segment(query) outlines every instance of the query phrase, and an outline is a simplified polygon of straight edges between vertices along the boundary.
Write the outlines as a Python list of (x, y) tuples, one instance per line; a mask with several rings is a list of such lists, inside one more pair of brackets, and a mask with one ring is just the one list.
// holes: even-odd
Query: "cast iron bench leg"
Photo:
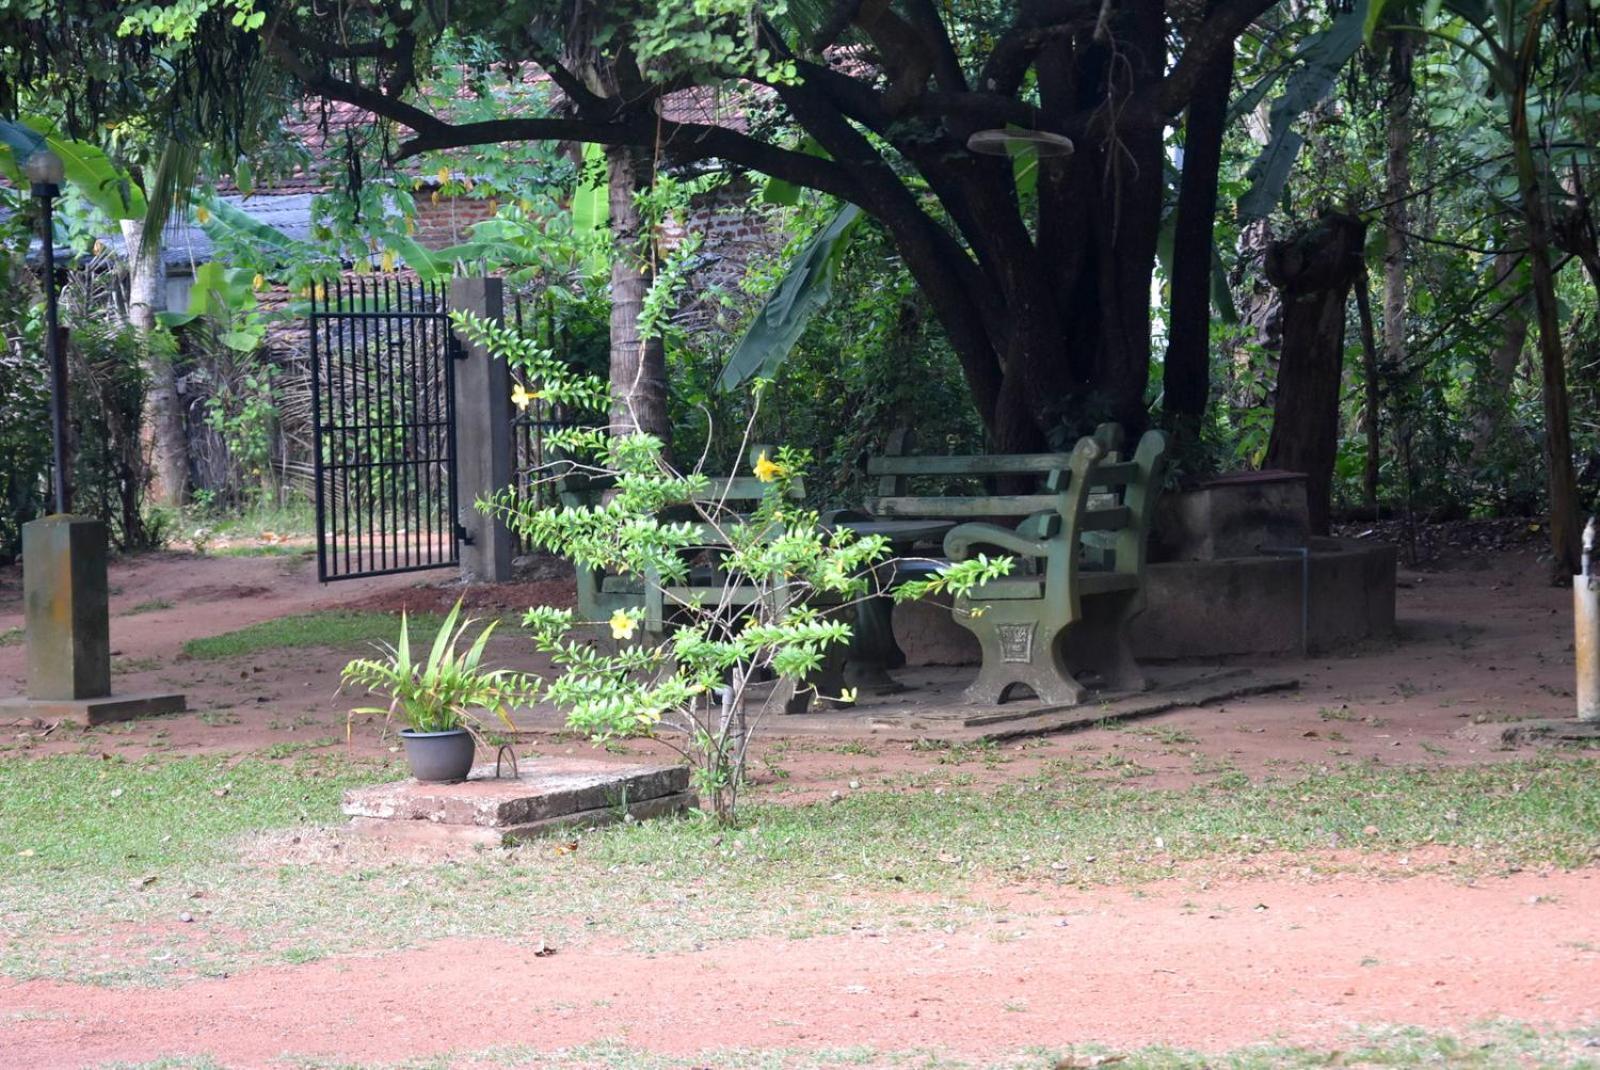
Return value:
[(1077, 705), (1086, 699), (1089, 690), (1075, 679), (1060, 651), (1061, 626), (1037, 620), (1035, 606), (1023, 603), (1014, 610), (1002, 603), (973, 607), (981, 611), (975, 618), (971, 612), (957, 612), (956, 620), (975, 634), (982, 648), (982, 663), (977, 680), (965, 690), (964, 701), (977, 705), (1000, 705), (1018, 685), (1029, 687), (1043, 705)]
[(1144, 608), (1144, 593), (1140, 590), (1100, 594), (1080, 598), (1081, 617), (1067, 628), (1061, 641), (1066, 663), (1074, 673), (1094, 673), (1100, 678), (1102, 690), (1141, 691), (1148, 687), (1148, 681), (1134, 657), (1128, 642), (1128, 625)]

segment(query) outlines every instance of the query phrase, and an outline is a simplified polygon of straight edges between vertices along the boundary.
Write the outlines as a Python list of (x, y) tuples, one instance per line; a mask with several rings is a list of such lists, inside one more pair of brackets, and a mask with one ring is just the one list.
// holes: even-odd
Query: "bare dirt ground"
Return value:
[(691, 1055), (722, 1047), (819, 1049), (863, 1045), (882, 1051), (934, 1048), (978, 1061), (1033, 1046), (1059, 1047), (1091, 1040), (1116, 1048), (1166, 1044), (1219, 1051), (1271, 1038), (1336, 1046), (1351, 1025), (1390, 1022), (1458, 1030), (1497, 1016), (1567, 1027), (1594, 1021), (1593, 981), (1600, 972), (1600, 881), (1582, 872), (1561, 877), (1522, 875), (1475, 888), (1439, 881), (1261, 881), (1209, 889), (1159, 888), (1141, 894), (1051, 892), (1025, 923), (937, 938), (875, 930), (800, 941), (722, 943), (702, 952), (644, 958), (617, 947), (540, 957), (523, 941), (445, 941), (411, 952), (274, 968), (168, 989), (95, 990), (43, 982), (0, 986), (0, 1003), (29, 1015), (6, 1026), (0, 1064), (46, 1070), (181, 1052), (211, 1052), (226, 1066), (268, 1066), (286, 1053), (369, 1063), (479, 1050), (497, 1042), (557, 1050), (608, 1039), (656, 1053)]
[[(1263, 1040), (1333, 1044), (1348, 1027), (1391, 1022), (1459, 1031), (1500, 1016), (1556, 1030), (1595, 1027), (1600, 960), (1600, 885), (1595, 869), (1516, 874), (1469, 884), (1429, 875), (1400, 880), (1302, 874), (1291, 866), (1268, 878), (1219, 875), (1130, 890), (1028, 890), (1025, 925), (939, 938), (884, 930), (792, 941), (730, 941), (696, 953), (648, 958), (604, 943), (537, 958), (528, 939), (445, 943), (382, 956), (346, 956), (150, 990), (0, 981), (0, 1067), (67, 1067), (206, 1051), (226, 1066), (270, 1066), (284, 1054), (390, 1061), (524, 1042), (545, 1051), (607, 1038), (665, 1054), (733, 1047), (936, 1049), (976, 1059), (1035, 1045), (1169, 1043), (1212, 1050)], [(921, 775), (956, 773), (976, 785), (1003, 783), (1059, 758), (1111, 777), (1137, 766), (1140, 786), (1184, 786), (1233, 772), (1256, 778), (1352, 761), (1431, 766), (1500, 761), (1499, 730), (1517, 718), (1571, 715), (1570, 592), (1552, 586), (1532, 544), (1515, 538), (1445, 549), (1425, 566), (1401, 571), (1399, 642), (1292, 664), (1300, 690), (1164, 715), (1128, 730), (1098, 729), (1009, 745), (951, 766), (952, 754), (859, 734), (784, 740), (780, 722), (756, 759), (759, 798), (802, 801), (853, 790), (897, 790)], [(278, 745), (344, 747), (344, 700), (334, 697), (338, 670), (352, 651), (293, 650), (209, 662), (185, 658), (183, 641), (287, 614), (347, 606), (439, 608), (459, 592), (402, 576), (319, 588), (304, 558), (209, 558), (161, 554), (113, 565), (112, 633), (119, 690), (182, 688), (192, 713), (86, 733), (23, 723), (2, 730), (0, 761), (63, 751), (146, 753), (258, 752)], [(487, 612), (569, 597), (564, 580), (548, 577), (475, 596)], [(21, 624), (18, 577), (0, 572), (0, 634)], [(24, 650), (0, 645), (0, 693), (22, 690)], [(526, 644), (508, 630), (494, 650), (506, 662), (528, 662)], [(387, 755), (389, 744), (361, 731), (350, 745), (362, 754)], [(543, 736), (534, 746), (589, 752), (582, 741)], [(125, 612), (148, 602), (173, 602), (173, 608)], [(1003, 902), (1017, 890), (977, 890)]]

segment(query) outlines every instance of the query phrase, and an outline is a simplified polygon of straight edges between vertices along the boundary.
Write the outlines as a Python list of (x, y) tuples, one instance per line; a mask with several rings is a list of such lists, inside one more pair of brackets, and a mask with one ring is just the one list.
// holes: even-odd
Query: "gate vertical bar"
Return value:
[(314, 288), (311, 294), (310, 343), (310, 384), (313, 414), (312, 438), (314, 503), (317, 538), (316, 545), (318, 581), (324, 583), (328, 580), (325, 506), (323, 448), (322, 393), (320, 382), (322, 372), (318, 341), (320, 324), (316, 316), (316, 296)]

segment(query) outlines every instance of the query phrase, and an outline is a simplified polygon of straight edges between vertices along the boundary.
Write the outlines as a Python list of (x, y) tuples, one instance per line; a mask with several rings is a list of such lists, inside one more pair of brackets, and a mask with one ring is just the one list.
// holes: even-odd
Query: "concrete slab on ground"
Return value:
[[(976, 670), (965, 666), (912, 666), (892, 673), (903, 689), (893, 693), (862, 693), (856, 705), (843, 708), (816, 708), (805, 714), (785, 715), (775, 709), (762, 715), (761, 732), (769, 736), (862, 736), (897, 741), (936, 740), (963, 742), (1020, 738), (1088, 727), (1103, 720), (1134, 719), (1182, 709), (1205, 706), (1248, 696), (1296, 689), (1300, 683), (1292, 671), (1192, 665), (1145, 666), (1151, 685), (1146, 691), (1092, 693), (1087, 701), (1075, 706), (1049, 706), (1034, 700), (1016, 700), (997, 706), (970, 706), (961, 699)], [(531, 732), (560, 732), (564, 721), (554, 708), (541, 707), (517, 713), (518, 724)], [(751, 695), (752, 710), (762, 702), (759, 689)]]
[(65, 721), (88, 727), (141, 718), (186, 712), (186, 700), (183, 694), (134, 694), (82, 699), (36, 699), (21, 697), (0, 700), (0, 719), (31, 719), (43, 721)]
[(695, 805), (697, 799), (688, 789), (688, 768), (680, 765), (624, 765), (574, 758), (550, 758), (525, 761), (516, 776), (496, 777), (493, 765), (476, 766), (467, 780), (453, 784), (425, 784), (412, 779), (346, 791), (341, 809), (352, 818), (352, 828), (363, 834), (405, 839), (493, 844), (529, 838), (571, 828), (659, 816)]
[(896, 677), (912, 686), (905, 692), (882, 696), (863, 696), (857, 707), (776, 718), (767, 723), (768, 730), (780, 734), (836, 734), (864, 730), (885, 739), (941, 739), (953, 741), (1000, 741), (1089, 727), (1104, 720), (1134, 719), (1179, 709), (1203, 706), (1251, 695), (1294, 689), (1299, 683), (1292, 674), (1260, 672), (1251, 669), (1184, 666), (1163, 666), (1146, 670), (1152, 686), (1142, 692), (1094, 692), (1086, 702), (1073, 706), (1047, 705), (1034, 700), (1017, 700), (997, 706), (967, 705), (960, 697), (971, 676), (971, 669), (938, 667), (899, 670)]
[(1600, 721), (1570, 719), (1558, 720), (1525, 720), (1502, 731), (1501, 740), (1505, 746), (1516, 746), (1526, 744), (1600, 746)]

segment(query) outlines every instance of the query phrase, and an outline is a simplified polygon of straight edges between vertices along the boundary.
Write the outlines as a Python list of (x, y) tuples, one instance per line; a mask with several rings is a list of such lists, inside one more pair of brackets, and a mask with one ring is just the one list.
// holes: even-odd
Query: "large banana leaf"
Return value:
[(716, 385), (722, 391), (731, 390), (752, 379), (772, 376), (794, 347), (812, 316), (829, 298), (838, 263), (848, 243), (847, 238), (860, 222), (860, 209), (852, 204), (846, 206), (810, 241), (791, 266), (780, 284), (759, 310), (720, 375)]
[(407, 235), (394, 234), (383, 237), (383, 243), (399, 255), (406, 265), (427, 281), (447, 281), (454, 272), (455, 265), (487, 262), (498, 268), (525, 266), (537, 262), (536, 256), (527, 249), (512, 242), (488, 240), (475, 240), (431, 251)]
[[(1295, 69), (1286, 77), (1284, 92), (1272, 102), (1267, 143), (1246, 173), (1251, 185), (1238, 202), (1238, 213), (1242, 222), (1265, 217), (1281, 196), (1296, 157), (1305, 139), (1291, 128), (1296, 119), (1330, 95), (1339, 72), (1361, 46), (1368, 15), (1368, 0), (1359, 0), (1350, 11), (1337, 17), (1328, 28), (1310, 36), (1297, 51)], [(1254, 87), (1230, 109), (1237, 114), (1254, 107), (1271, 85), (1265, 82)]]
[(145, 218), (147, 207), (144, 195), (128, 174), (95, 145), (58, 136), (53, 124), (33, 117), (20, 121), (0, 120), (0, 170), (14, 181), (22, 182), (21, 167), (33, 152), (46, 145), (63, 161), (66, 182), (78, 189), (102, 212), (112, 220)]
[(189, 296), (188, 308), (184, 311), (164, 311), (156, 314), (157, 321), (168, 327), (182, 326), (204, 316), (222, 317), (229, 313), (247, 311), (257, 306), (251, 272), (241, 268), (228, 268), (218, 262), (212, 261), (200, 265), (195, 272)]
[(609, 222), (609, 185), (604, 157), (604, 147), (589, 142), (583, 148), (583, 165), (571, 205), (573, 231), (578, 234), (588, 234), (605, 228)]
[(221, 237), (243, 238), (278, 255), (285, 260), (311, 260), (313, 250), (311, 246), (260, 220), (239, 206), (213, 195), (199, 200), (210, 216), (201, 226), (214, 241)]

